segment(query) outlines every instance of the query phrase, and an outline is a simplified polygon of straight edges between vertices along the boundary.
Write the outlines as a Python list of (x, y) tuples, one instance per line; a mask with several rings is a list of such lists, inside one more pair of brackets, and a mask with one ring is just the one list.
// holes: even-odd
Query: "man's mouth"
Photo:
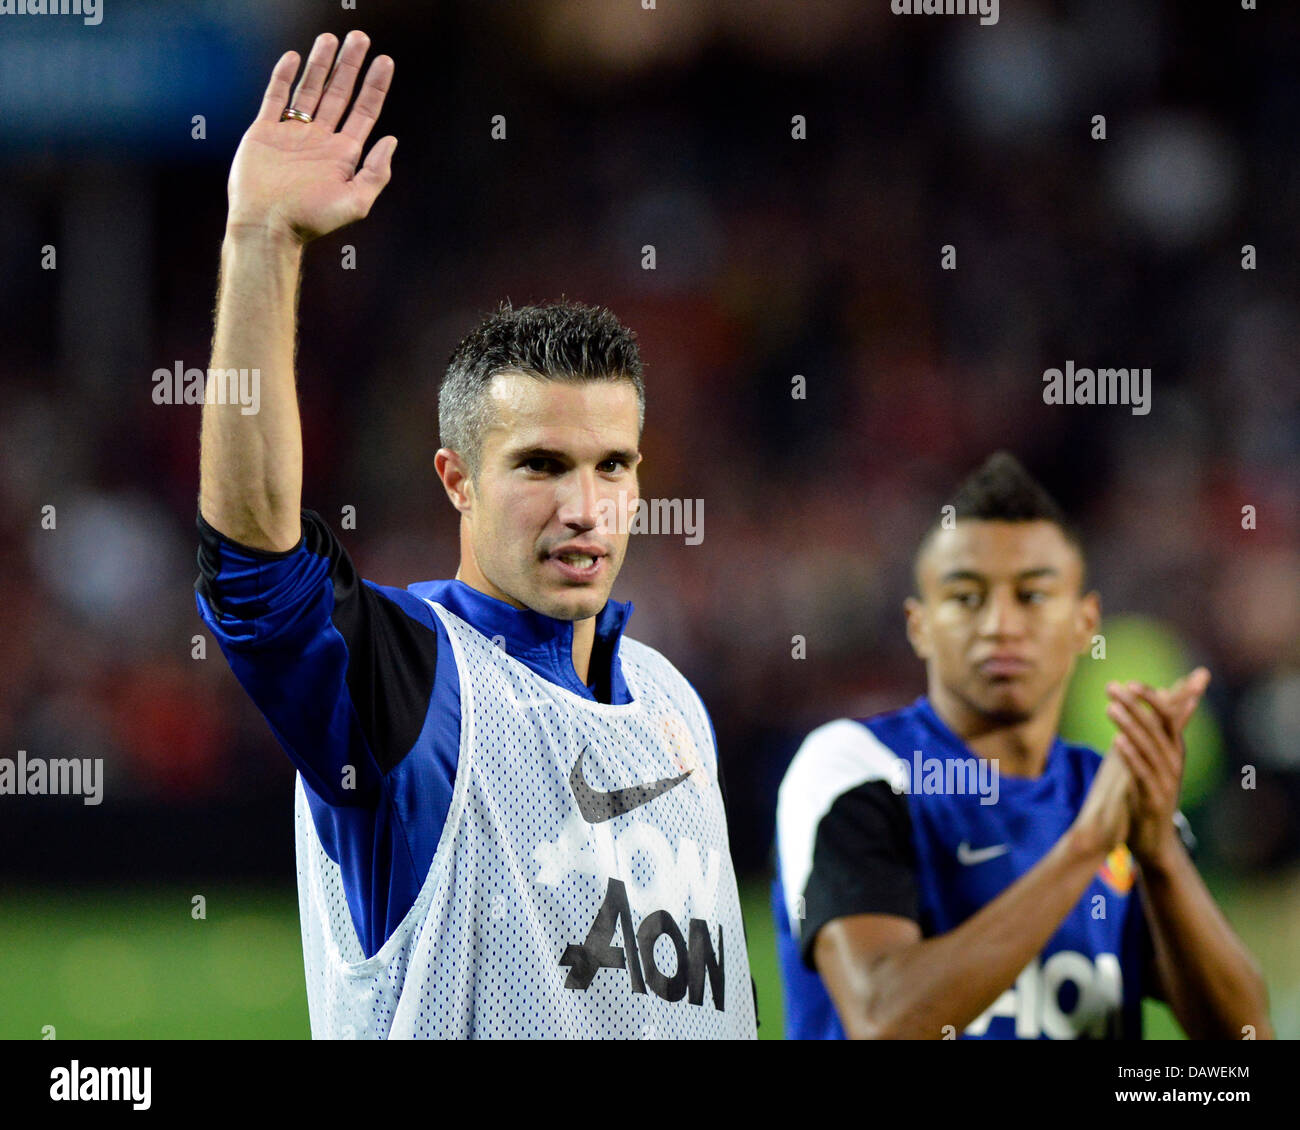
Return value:
[(992, 656), (978, 663), (977, 667), (980, 673), (987, 678), (1013, 678), (1025, 676), (1031, 671), (1032, 665), (1028, 660), (1015, 656)]
[(591, 547), (563, 549), (548, 556), (547, 561), (563, 579), (572, 583), (581, 583), (590, 582), (600, 575), (605, 566), (606, 554), (601, 550)]

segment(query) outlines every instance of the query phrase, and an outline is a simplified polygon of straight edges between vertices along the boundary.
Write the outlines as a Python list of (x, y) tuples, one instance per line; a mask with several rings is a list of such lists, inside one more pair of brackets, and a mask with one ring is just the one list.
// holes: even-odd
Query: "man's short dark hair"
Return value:
[(459, 452), (476, 475), (487, 414), (487, 387), (497, 374), (516, 370), (539, 379), (572, 382), (597, 381), (628, 381), (634, 386), (638, 399), (639, 427), (643, 426), (645, 397), (639, 349), (634, 332), (622, 324), (609, 310), (562, 299), (557, 302), (513, 308), (507, 299), (466, 337), (452, 353), (439, 392), (440, 445)]
[[(950, 502), (954, 512), (947, 516), (956, 522), (965, 519), (1012, 522), (1047, 521), (1058, 526), (1067, 540), (1085, 562), (1081, 537), (1055, 500), (1010, 452), (1003, 450), (993, 454), (961, 484)], [(924, 534), (914, 559), (918, 562), (935, 533), (945, 525), (942, 515)]]

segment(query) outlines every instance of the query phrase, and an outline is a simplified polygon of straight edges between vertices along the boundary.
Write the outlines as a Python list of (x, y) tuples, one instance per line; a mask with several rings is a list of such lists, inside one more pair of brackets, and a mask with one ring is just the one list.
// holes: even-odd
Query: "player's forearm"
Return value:
[(223, 242), (211, 370), (244, 369), (257, 372), (257, 411), (249, 414), (242, 403), (204, 403), (201, 436), (200, 509), (205, 520), (222, 533), (253, 548), (272, 550), (291, 549), (299, 540), (302, 472), (301, 432), (293, 367), (297, 292), (303, 247), (292, 236), (250, 227), (230, 227)]
[(949, 1025), (958, 1034), (995, 1002), (1054, 934), (1088, 886), (1106, 854), (1066, 834), (1038, 864), (954, 930), (882, 956), (866, 972), (858, 1013), (861, 1022), (857, 1034), (884, 1039), (940, 1039)]
[(1232, 930), (1181, 844), (1173, 841), (1159, 859), (1140, 861), (1142, 887), (1160, 976), (1167, 1000), (1188, 1036), (1194, 1039), (1241, 1039), (1249, 1028), (1258, 1039), (1272, 1038), (1265, 983), (1252, 957)]

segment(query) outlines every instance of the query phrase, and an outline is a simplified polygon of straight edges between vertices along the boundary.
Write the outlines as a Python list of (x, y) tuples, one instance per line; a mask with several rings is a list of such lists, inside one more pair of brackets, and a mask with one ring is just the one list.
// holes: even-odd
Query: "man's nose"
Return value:
[(562, 522), (571, 529), (583, 531), (592, 530), (597, 524), (598, 494), (594, 470), (578, 469), (563, 478), (558, 501), (557, 515)]
[(1000, 588), (991, 592), (985, 606), (980, 627), (983, 635), (994, 637), (1018, 635), (1023, 631), (1023, 610), (1014, 593)]

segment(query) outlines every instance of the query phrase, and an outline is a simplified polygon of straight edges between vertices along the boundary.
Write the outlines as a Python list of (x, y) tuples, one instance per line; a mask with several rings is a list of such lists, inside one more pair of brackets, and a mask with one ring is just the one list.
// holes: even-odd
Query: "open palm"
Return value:
[[(289, 234), (302, 244), (365, 216), (391, 176), (391, 159), (397, 140), (388, 135), (375, 144), (359, 169), (363, 147), (379, 115), (393, 76), (393, 60), (381, 55), (373, 61), (342, 129), (336, 129), (350, 98), (370, 41), (362, 32), (349, 32), (335, 60), (336, 38), (328, 33), (316, 39), (298, 87), (290, 99), (291, 84), (299, 63), (296, 51), (284, 54), (274, 67), (258, 116), (244, 136), (234, 157), (228, 184), (230, 224)], [(279, 119), (287, 104), (314, 117), (311, 123)]]

